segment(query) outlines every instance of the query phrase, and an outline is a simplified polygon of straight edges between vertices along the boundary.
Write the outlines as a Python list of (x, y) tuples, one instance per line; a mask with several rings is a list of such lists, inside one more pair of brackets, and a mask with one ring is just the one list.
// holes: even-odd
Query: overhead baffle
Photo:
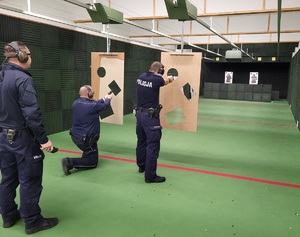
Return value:
[(88, 12), (93, 22), (100, 22), (104, 24), (123, 24), (123, 13), (114, 9), (107, 7), (100, 3), (94, 3), (96, 10), (87, 9)]
[(196, 6), (195, 6), (188, 1), (184, 0), (165, 0), (165, 3), (167, 10), (169, 18), (170, 19), (176, 19), (180, 21), (192, 20), (196, 20), (197, 18), (197, 10)]

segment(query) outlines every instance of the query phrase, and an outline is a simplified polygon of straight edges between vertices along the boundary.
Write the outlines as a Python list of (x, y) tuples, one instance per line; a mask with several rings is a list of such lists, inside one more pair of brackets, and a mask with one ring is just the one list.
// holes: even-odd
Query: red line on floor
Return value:
[(264, 122), (259, 122), (243, 120), (234, 120), (226, 119), (210, 118), (199, 118), (202, 120), (208, 120), (224, 122), (228, 122), (243, 123), (254, 124), (258, 124), (274, 126), (285, 126), (296, 127), (296, 124), (284, 124)]
[[(300, 189), (300, 185), (298, 184), (294, 184), (276, 181), (268, 180), (237, 175), (217, 172), (198, 169), (185, 167), (171, 165), (163, 164), (158, 164), (159, 167), (162, 167), (172, 169), (199, 173), (217, 176), (230, 178), (232, 179), (236, 179), (254, 182), (263, 183), (272, 185), (281, 186)], [(102, 158), (112, 160), (127, 162), (133, 163), (137, 162), (135, 160), (124, 158), (109, 156), (99, 155), (99, 158)], [(60, 152), (75, 154), (82, 154), (82, 152), (73, 151), (69, 150), (65, 150), (59, 149), (59, 153)]]
[(203, 101), (200, 103), (204, 104), (208, 104), (221, 105), (233, 105), (245, 107), (245, 106), (252, 107), (257, 107), (274, 108), (286, 108), (288, 107), (288, 103), (287, 105), (278, 105), (280, 104), (273, 105), (275, 104), (268, 105), (264, 103), (263, 104), (255, 103), (249, 103), (251, 104), (243, 103), (227, 102), (208, 101)]

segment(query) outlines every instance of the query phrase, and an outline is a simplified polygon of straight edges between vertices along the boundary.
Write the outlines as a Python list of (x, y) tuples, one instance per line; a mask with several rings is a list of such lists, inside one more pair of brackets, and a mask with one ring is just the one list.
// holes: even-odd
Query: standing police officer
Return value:
[(156, 172), (157, 168), (157, 161), (160, 149), (160, 140), (162, 135), (159, 114), (162, 107), (159, 103), (159, 97), (160, 87), (168, 84), (174, 80), (173, 76), (168, 76), (165, 80), (162, 76), (164, 73), (164, 67), (160, 62), (156, 61), (151, 64), (149, 71), (141, 74), (137, 80), (136, 85), (137, 98), (136, 117), (136, 132), (137, 136), (136, 159), (137, 165), (139, 168), (139, 172), (142, 173), (145, 171), (145, 183), (160, 183), (166, 181), (165, 177), (158, 176)]
[[(29, 49), (21, 42), (14, 41), (4, 46), (4, 54), (6, 58), (0, 73), (0, 165), (2, 177), (0, 188), (0, 211), (2, 215), (4, 228), (11, 228), (22, 217), (25, 223), (25, 230), (26, 234), (31, 234), (54, 227), (58, 222), (58, 218), (44, 218), (41, 214), (39, 203), (42, 190), (42, 182), (44, 151), (52, 151), (53, 147), (52, 143), (47, 137), (37, 100), (37, 95), (34, 83), (31, 74), (26, 70), (30, 68), (32, 60)], [(20, 184), (20, 210), (15, 202), (16, 190)]]
[(94, 100), (93, 97), (94, 93), (90, 85), (85, 85), (80, 88), (79, 92), (80, 98), (76, 99), (72, 105), (73, 119), (72, 127), (70, 133), (72, 140), (83, 153), (81, 158), (65, 158), (61, 159), (63, 172), (67, 175), (71, 174), (70, 170), (74, 168), (79, 169), (85, 169), (96, 168), (98, 164), (98, 149), (97, 142), (100, 136), (100, 129), (99, 112), (108, 108), (110, 104), (112, 97), (111, 93), (108, 94), (103, 98), (99, 100)]

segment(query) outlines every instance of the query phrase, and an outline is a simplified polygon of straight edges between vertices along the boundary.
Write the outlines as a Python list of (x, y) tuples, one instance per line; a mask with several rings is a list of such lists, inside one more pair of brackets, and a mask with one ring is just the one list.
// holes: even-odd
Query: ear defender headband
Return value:
[(88, 96), (91, 100), (93, 98), (94, 92), (92, 90), (90, 85), (85, 85), (86, 89), (87, 87), (88, 92)]
[(28, 59), (28, 54), (24, 51), (21, 50), (19, 46), (14, 42), (12, 42), (7, 44), (8, 45), (14, 49), (15, 53), (15, 55), (11, 56), (5, 54), (5, 55), (7, 58), (11, 58), (15, 57), (18, 58), (19, 62), (24, 63), (26, 63), (27, 62), (29, 58)]
[(164, 69), (164, 65), (160, 65), (162, 66), (158, 69), (157, 73), (163, 75), (165, 70)]

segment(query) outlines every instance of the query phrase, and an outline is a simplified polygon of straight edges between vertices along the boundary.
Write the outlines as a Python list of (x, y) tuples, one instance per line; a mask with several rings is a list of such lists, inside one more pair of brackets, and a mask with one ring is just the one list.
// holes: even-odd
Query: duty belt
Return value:
[(162, 106), (160, 103), (158, 107), (154, 109), (155, 108), (147, 108), (139, 107), (138, 106), (137, 111), (143, 112), (147, 112), (148, 114), (148, 116), (152, 118), (153, 116), (157, 118), (159, 118), (159, 115), (162, 108)]
[(149, 108), (138, 107), (137, 110), (137, 111), (144, 112), (148, 112), (149, 110)]

